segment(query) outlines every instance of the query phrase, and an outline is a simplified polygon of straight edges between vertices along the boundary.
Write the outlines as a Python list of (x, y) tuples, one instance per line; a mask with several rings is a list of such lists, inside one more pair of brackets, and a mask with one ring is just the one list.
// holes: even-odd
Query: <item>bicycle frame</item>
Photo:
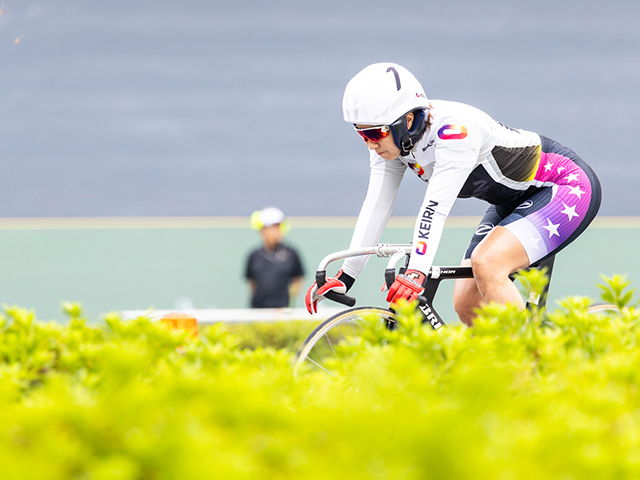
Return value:
[[(381, 258), (390, 257), (384, 275), (388, 289), (395, 280), (397, 263), (403, 258), (407, 259), (412, 249), (411, 244), (379, 244), (375, 246), (341, 251), (330, 254), (322, 259), (316, 272), (316, 281), (318, 288), (326, 283), (326, 268), (332, 262), (355, 256), (370, 255), (375, 255)], [(474, 278), (472, 267), (468, 266), (432, 266), (426, 276), (425, 291), (419, 298), (419, 307), (428, 323), (436, 330), (444, 326), (445, 323), (432, 304), (441, 281), (447, 279)], [(348, 295), (329, 292), (324, 296), (331, 300), (351, 307), (355, 305), (357, 299)], [(526, 303), (529, 310), (534, 304), (541, 308), (546, 304), (546, 299), (550, 282), (548, 282), (542, 294), (536, 298), (529, 298)], [(555, 255), (534, 263), (528, 268), (546, 268), (550, 281)]]

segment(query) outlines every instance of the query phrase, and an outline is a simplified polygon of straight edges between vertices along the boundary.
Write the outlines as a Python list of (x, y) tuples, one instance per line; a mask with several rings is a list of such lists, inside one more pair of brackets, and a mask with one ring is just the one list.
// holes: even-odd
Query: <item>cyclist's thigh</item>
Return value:
[[(506, 206), (494, 205), (490, 206), (477, 229), (465, 254), (465, 258), (470, 258), (472, 252), (484, 237), (496, 226), (500, 225), (512, 232), (524, 247), (531, 264), (560, 251), (578, 237), (592, 221), (596, 214), (600, 203), (600, 190), (597, 178), (589, 176), (590, 168), (571, 170), (581, 172), (584, 182), (578, 183), (573, 180), (578, 173), (569, 174), (557, 184), (537, 189), (525, 199), (514, 209)], [(577, 165), (585, 165), (578, 158)]]
[(577, 187), (555, 185), (543, 188), (532, 195), (500, 223), (517, 237), (524, 247), (532, 264), (544, 258), (557, 253), (567, 246), (580, 235), (592, 221), (597, 211), (590, 208), (591, 197)]
[(559, 252), (579, 236), (591, 222), (599, 209), (601, 198), (601, 189), (599, 181), (592, 169), (573, 151), (550, 139), (541, 136), (542, 143), (539, 167), (534, 180), (545, 186), (536, 191), (519, 205), (501, 224), (514, 233), (523, 244), (532, 263)]
[(470, 259), (473, 251), (481, 241), (485, 238), (487, 234), (491, 232), (495, 226), (499, 225), (512, 213), (513, 209), (498, 205), (490, 205), (486, 211), (472, 238), (464, 256), (464, 260)]

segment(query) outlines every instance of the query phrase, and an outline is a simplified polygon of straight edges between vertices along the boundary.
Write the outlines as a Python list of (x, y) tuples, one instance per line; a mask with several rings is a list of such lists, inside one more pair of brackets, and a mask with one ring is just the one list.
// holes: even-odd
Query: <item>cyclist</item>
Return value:
[[(595, 217), (601, 202), (601, 187), (593, 170), (571, 150), (548, 138), (533, 132), (509, 127), (494, 120), (484, 112), (465, 104), (440, 100), (428, 100), (420, 83), (408, 70), (394, 63), (378, 63), (366, 67), (350, 80), (344, 92), (343, 111), (345, 121), (352, 124), (370, 151), (370, 176), (368, 190), (353, 233), (350, 248), (368, 247), (377, 243), (390, 216), (404, 171), (409, 169), (428, 184), (423, 202), (417, 214), (412, 240), (413, 250), (405, 273), (397, 276), (386, 297), (392, 305), (402, 298), (413, 300), (424, 291), (425, 278), (434, 259), (446, 219), (456, 198), (478, 198), (490, 204), (465, 253), (462, 265), (471, 265), (475, 278), (457, 280), (454, 289), (454, 307), (461, 321), (468, 325), (473, 324), (474, 310), (483, 303), (493, 302), (515, 304), (524, 309), (524, 300), (508, 275), (560, 251), (579, 236)], [(310, 314), (317, 310), (317, 304), (329, 290), (344, 294), (353, 284), (368, 258), (356, 257), (345, 260), (339, 273), (319, 289), (314, 285), (306, 292), (305, 303)]]

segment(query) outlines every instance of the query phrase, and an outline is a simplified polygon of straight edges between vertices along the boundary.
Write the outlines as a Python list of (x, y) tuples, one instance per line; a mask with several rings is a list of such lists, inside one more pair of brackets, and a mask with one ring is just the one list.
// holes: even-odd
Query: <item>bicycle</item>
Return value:
[[(329, 318), (316, 327), (303, 342), (296, 354), (293, 370), (295, 377), (305, 361), (332, 375), (336, 374), (332, 365), (339, 363), (340, 357), (336, 347), (343, 341), (358, 337), (362, 333), (363, 322), (370, 318), (377, 318), (386, 328), (394, 329), (396, 325), (395, 311), (388, 308), (367, 306), (348, 309)], [(395, 280), (397, 263), (405, 257), (405, 266), (401, 268), (400, 273), (405, 269), (412, 246), (408, 244), (379, 244), (373, 247), (340, 251), (328, 255), (321, 260), (315, 275), (317, 285), (322, 286), (326, 281), (326, 268), (332, 262), (354, 256), (375, 255), (381, 258), (390, 258), (384, 273), (385, 283), (388, 289)], [(433, 304), (436, 293), (443, 280), (463, 278), (474, 278), (471, 266), (432, 266), (427, 275), (424, 294), (419, 298), (419, 307), (424, 318), (422, 323), (429, 323), (436, 331), (446, 326)], [(555, 254), (532, 265), (528, 269), (546, 269), (548, 280), (543, 291), (538, 294), (531, 293), (526, 303), (527, 309), (537, 308), (542, 309), (546, 303), (555, 258)], [(346, 294), (329, 292), (324, 296), (330, 300), (352, 307), (357, 303), (355, 298)], [(608, 304), (596, 304), (588, 309), (592, 312), (620, 312), (617, 306)]]

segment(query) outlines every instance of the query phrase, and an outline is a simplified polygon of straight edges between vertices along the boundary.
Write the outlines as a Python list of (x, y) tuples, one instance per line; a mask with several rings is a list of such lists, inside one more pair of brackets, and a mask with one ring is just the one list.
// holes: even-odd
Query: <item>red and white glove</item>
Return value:
[(410, 302), (414, 300), (424, 292), (424, 287), (426, 276), (425, 274), (417, 270), (408, 270), (403, 274), (399, 274), (389, 289), (386, 301), (391, 304), (395, 304), (401, 299), (405, 299)]
[(317, 303), (320, 301), (325, 299), (325, 294), (330, 291), (331, 291), (341, 294), (345, 294), (354, 283), (355, 279), (340, 270), (334, 278), (328, 278), (322, 287), (318, 288), (315, 282), (308, 290), (305, 296), (305, 304), (307, 309), (310, 314), (317, 313)]

